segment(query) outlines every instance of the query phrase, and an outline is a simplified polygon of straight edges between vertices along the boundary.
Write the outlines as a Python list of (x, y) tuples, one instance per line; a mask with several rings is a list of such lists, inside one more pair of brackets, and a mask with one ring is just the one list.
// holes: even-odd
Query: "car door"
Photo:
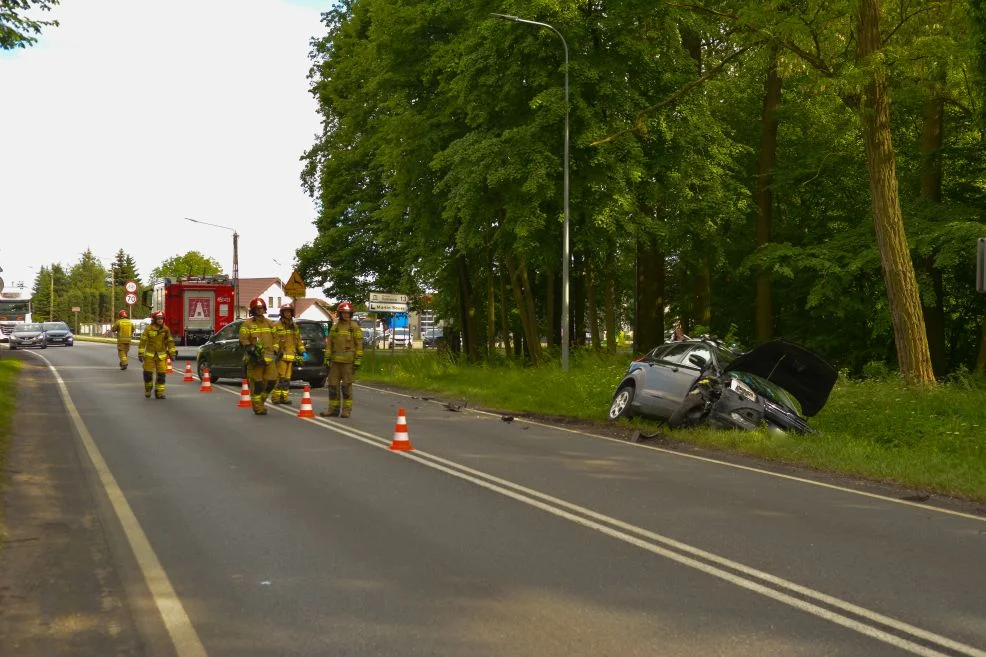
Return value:
[(670, 404), (671, 414), (678, 408), (692, 386), (701, 374), (705, 365), (713, 358), (710, 346), (702, 343), (693, 343), (688, 345), (688, 349), (679, 355), (675, 355), (675, 365), (671, 367), (667, 378), (664, 399)]
[(687, 343), (673, 343), (654, 350), (645, 358), (643, 396), (641, 407), (645, 414), (665, 418), (669, 417), (679, 406), (691, 382), (682, 389), (685, 379), (690, 376), (692, 382), (697, 374), (693, 371), (682, 372), (682, 361), (694, 345)]
[(214, 335), (210, 341), (214, 343), (212, 353), (212, 365), (217, 375), (229, 378), (242, 378), (242, 351), (239, 344), (239, 328), (243, 322), (233, 322), (222, 329)]

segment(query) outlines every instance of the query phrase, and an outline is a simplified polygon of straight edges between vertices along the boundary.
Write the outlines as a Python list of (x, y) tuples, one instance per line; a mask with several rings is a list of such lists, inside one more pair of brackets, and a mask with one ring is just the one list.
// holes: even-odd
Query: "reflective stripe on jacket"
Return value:
[(116, 321), (112, 326), (112, 330), (117, 336), (117, 341), (123, 343), (129, 343), (131, 340), (133, 332), (133, 325), (131, 319), (121, 318)]
[(141, 335), (138, 350), (144, 354), (145, 358), (156, 358), (164, 361), (169, 353), (176, 353), (175, 343), (169, 328), (165, 326), (158, 328), (154, 323), (145, 329)]
[(277, 348), (275, 337), (275, 322), (265, 317), (252, 317), (243, 323), (239, 332), (239, 343), (248, 348), (258, 344), (263, 347), (265, 361), (272, 362)]
[(293, 319), (289, 325), (282, 319), (275, 324), (275, 341), (278, 346), (282, 359), (288, 361), (294, 361), (301, 352), (305, 351), (305, 347), (300, 334), (300, 329)]
[(326, 341), (326, 361), (342, 363), (352, 363), (357, 358), (361, 358), (363, 353), (362, 329), (352, 320), (345, 321), (339, 320), (333, 324)]

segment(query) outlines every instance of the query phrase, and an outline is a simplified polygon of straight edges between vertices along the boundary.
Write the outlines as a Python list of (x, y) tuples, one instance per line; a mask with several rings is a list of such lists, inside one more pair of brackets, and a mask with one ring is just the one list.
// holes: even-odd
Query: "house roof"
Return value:
[(321, 299), (302, 298), (294, 300), (295, 312), (295, 316), (299, 316), (313, 306), (318, 306), (328, 317), (332, 318), (333, 315), (329, 305)]
[(258, 297), (274, 284), (279, 284), (283, 289), (283, 283), (278, 277), (265, 277), (263, 278), (240, 278), (238, 282), (239, 284), (239, 300), (238, 305), (245, 307), (249, 305), (250, 300)]

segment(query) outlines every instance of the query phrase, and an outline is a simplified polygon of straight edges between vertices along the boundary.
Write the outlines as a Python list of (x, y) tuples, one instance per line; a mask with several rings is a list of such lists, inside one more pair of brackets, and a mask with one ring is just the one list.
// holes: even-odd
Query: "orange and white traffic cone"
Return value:
[(399, 408), (398, 417), (392, 442), (390, 449), (396, 451), (412, 451), (413, 447), (409, 439), (406, 417), (404, 408)]
[(194, 379), (192, 371), (191, 364), (187, 361), (184, 375), (183, 382), (194, 382)]
[(310, 390), (309, 384), (305, 384), (302, 396), (300, 408), (297, 417), (302, 418), (314, 418), (315, 416), (311, 401)]
[(174, 373), (172, 360), (170, 356), (167, 356), (167, 365), (166, 374), (169, 374)]
[(249, 382), (246, 378), (242, 379), (241, 394), (237, 407), (242, 408), (252, 408), (252, 402), (250, 392)]
[(204, 369), (204, 370), (200, 388), (199, 392), (206, 392), (211, 393), (213, 391), (209, 369)]

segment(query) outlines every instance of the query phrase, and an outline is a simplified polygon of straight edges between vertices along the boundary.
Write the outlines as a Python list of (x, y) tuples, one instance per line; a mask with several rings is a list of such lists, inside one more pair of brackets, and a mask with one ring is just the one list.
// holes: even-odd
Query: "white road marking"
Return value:
[(174, 646), (178, 657), (208, 657), (206, 652), (177, 594), (122, 491), (101, 454), (72, 400), (66, 385), (53, 365), (42, 354), (36, 354), (45, 362), (57, 381), (62, 400), (121, 525)]
[[(754, 467), (729, 462), (654, 446), (628, 442), (628, 441), (574, 429), (547, 424), (515, 416), (515, 421), (546, 428), (616, 443), (627, 447), (646, 449), (678, 457), (685, 458), (797, 482), (888, 502), (982, 522), (986, 522), (986, 517), (952, 510), (912, 501), (868, 492)], [(421, 399), (413, 395), (357, 384), (353, 384), (366, 389), (412, 399)], [(498, 418), (502, 415), (477, 409), (463, 408), (463, 412), (479, 414)], [(441, 405), (443, 403), (436, 400), (427, 400), (432, 403)]]

